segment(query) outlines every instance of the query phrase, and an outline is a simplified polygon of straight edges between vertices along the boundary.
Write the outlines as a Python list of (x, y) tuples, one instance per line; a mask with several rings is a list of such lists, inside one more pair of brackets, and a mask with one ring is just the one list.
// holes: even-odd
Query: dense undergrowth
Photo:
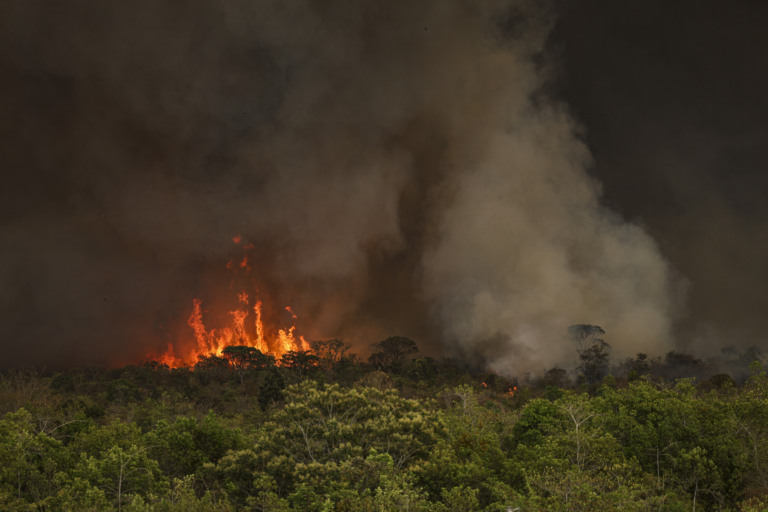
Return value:
[(592, 383), (571, 381), (569, 372), (554, 368), (536, 378), (512, 380), (491, 373), (470, 371), (451, 361), (417, 357), (360, 362), (342, 351), (318, 355), (295, 353), (280, 366), (267, 357), (250, 364), (244, 359), (203, 360), (196, 368), (173, 369), (154, 363), (116, 369), (78, 368), (56, 373), (15, 370), (3, 373), (0, 390), (0, 510), (117, 511), (400, 511), (599, 511), (768, 510), (768, 380), (759, 363), (753, 363), (750, 377), (738, 382), (726, 375), (677, 379), (666, 378), (642, 357)]

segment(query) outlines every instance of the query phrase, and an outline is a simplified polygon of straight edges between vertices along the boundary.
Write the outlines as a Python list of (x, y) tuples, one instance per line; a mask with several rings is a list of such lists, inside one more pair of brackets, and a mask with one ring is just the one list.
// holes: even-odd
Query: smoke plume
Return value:
[(105, 2), (28, 0), (0, 6), (0, 73), (7, 78), (0, 92), (7, 120), (0, 138), (11, 184), (3, 194), (0, 269), (4, 359), (8, 364), (134, 361), (182, 335), (193, 296), (213, 299), (230, 291), (221, 269), (231, 255), (236, 233), (252, 244), (261, 291), (277, 308), (291, 304), (308, 338), (341, 337), (359, 347), (395, 334), (413, 337), (427, 353), (472, 354), (502, 372), (536, 371), (573, 356), (564, 331), (573, 323), (601, 324), (617, 355), (668, 347), (675, 295), (668, 266), (650, 235), (602, 206), (600, 185), (587, 174), (592, 161), (579, 126), (564, 105), (541, 92), (554, 73), (545, 50), (554, 15), (541, 1), (353, 1)]

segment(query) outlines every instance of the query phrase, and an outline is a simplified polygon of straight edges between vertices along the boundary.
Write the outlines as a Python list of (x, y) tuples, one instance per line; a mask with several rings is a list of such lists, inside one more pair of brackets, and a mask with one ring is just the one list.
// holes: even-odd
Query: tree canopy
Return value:
[[(682, 367), (699, 371), (707, 365), (693, 356), (675, 353), (664, 358), (642, 354), (609, 370), (616, 374), (575, 383), (564, 368), (552, 368), (539, 377), (513, 380), (489, 372), (475, 373), (449, 361), (414, 356), (415, 344), (407, 338), (390, 338), (374, 345), (382, 360), (363, 363), (345, 355), (345, 346), (332, 342), (327, 353), (287, 352), (279, 362), (247, 347), (231, 347), (218, 358), (205, 358), (193, 369), (151, 364), (112, 369), (82, 368), (50, 375), (20, 370), (0, 374), (0, 510), (18, 511), (285, 511), (421, 510), (426, 512), (529, 510), (578, 511), (755, 511), (768, 509), (768, 378), (760, 362), (752, 362), (748, 379), (735, 379), (721, 372), (701, 381), (654, 376), (659, 369)], [(601, 347), (602, 330), (578, 329), (577, 335), (587, 333), (593, 347)]]

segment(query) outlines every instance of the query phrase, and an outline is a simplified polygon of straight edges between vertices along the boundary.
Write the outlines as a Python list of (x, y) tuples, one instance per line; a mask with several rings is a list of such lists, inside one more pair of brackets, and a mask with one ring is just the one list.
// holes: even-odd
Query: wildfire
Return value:
[[(169, 344), (166, 352), (155, 359), (173, 368), (193, 365), (202, 357), (221, 356), (226, 346), (239, 345), (253, 347), (266, 354), (270, 354), (279, 359), (285, 352), (307, 350), (309, 347), (303, 336), (297, 336), (295, 323), (298, 317), (289, 306), (284, 308), (290, 316), (291, 325), (278, 330), (274, 336), (268, 337), (263, 321), (263, 302), (257, 298), (253, 299), (247, 290), (241, 290), (237, 295), (237, 306), (228, 312), (229, 321), (227, 325), (216, 328), (207, 328), (204, 322), (203, 302), (199, 297), (192, 300), (192, 311), (187, 321), (194, 337), (192, 342), (177, 345)], [(226, 265), (230, 271), (250, 272), (251, 266), (246, 254), (236, 265), (232, 260)], [(243, 238), (238, 234), (232, 239), (235, 244), (240, 245)], [(250, 244), (243, 247), (247, 250), (254, 247)]]

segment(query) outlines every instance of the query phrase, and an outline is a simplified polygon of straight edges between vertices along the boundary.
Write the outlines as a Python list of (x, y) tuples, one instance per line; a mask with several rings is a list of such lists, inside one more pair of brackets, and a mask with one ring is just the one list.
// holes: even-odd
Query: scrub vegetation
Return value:
[(732, 378), (690, 355), (671, 352), (661, 359), (641, 355), (607, 368), (607, 346), (593, 329), (572, 331), (579, 344), (579, 366), (572, 369), (551, 368), (535, 376), (515, 379), (467, 367), (456, 360), (421, 357), (414, 341), (396, 336), (374, 345), (370, 357), (363, 362), (338, 340), (313, 342), (313, 351), (288, 353), (279, 361), (253, 350), (231, 348), (192, 367), (172, 369), (155, 362), (113, 369), (75, 368), (60, 372), (17, 370), (4, 372), (0, 381), (0, 509), (10, 511), (401, 511), (755, 511), (768, 509), (768, 380), (757, 352), (723, 352), (746, 369), (745, 378)]

